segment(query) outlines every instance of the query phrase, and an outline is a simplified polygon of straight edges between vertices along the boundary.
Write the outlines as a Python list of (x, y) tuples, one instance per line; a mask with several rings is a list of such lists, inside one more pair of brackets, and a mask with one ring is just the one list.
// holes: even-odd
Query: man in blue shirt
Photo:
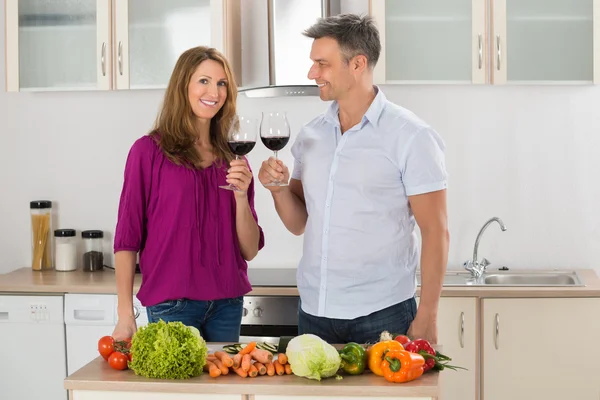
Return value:
[[(332, 102), (328, 110), (302, 127), (291, 149), (295, 162), (291, 177), (287, 166), (272, 158), (262, 163), (258, 176), (263, 186), (277, 178), (290, 186), (265, 186), (271, 191), (278, 214), (288, 230), (297, 235), (304, 234), (304, 247), (297, 274), (301, 305), (299, 312), (299, 333), (313, 333), (330, 343), (375, 342), (383, 330), (427, 339), (437, 344), (437, 312), (447, 260), (449, 237), (447, 226), (446, 197), (447, 176), (444, 159), (444, 144), (437, 132), (411, 112), (387, 100), (381, 89), (373, 84), (373, 70), (381, 51), (379, 34), (372, 18), (346, 14), (322, 19), (303, 33), (313, 41), (310, 57), (313, 63), (307, 76), (320, 86), (320, 99)], [(416, 271), (420, 260), (422, 279), (419, 309), (415, 301)], [(422, 242), (420, 250), (415, 230), (416, 225), (420, 227)]]

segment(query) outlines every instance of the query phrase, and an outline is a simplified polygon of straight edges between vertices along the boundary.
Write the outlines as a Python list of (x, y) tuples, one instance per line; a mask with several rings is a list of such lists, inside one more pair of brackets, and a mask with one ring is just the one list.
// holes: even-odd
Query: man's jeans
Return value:
[(299, 334), (311, 333), (316, 335), (330, 344), (341, 344), (351, 342), (356, 342), (361, 344), (368, 343), (375, 343), (379, 340), (380, 334), (384, 331), (397, 334), (406, 334), (416, 314), (417, 308), (415, 297), (366, 316), (359, 317), (353, 320), (333, 319), (322, 317), (317, 317), (306, 313), (299, 307)]
[(183, 299), (167, 301), (156, 305), (147, 307), (147, 313), (149, 322), (157, 322), (162, 319), (166, 322), (179, 321), (186, 325), (196, 327), (200, 332), (205, 341), (212, 342), (239, 342), (240, 331), (243, 308), (243, 297), (211, 301), (199, 301)]

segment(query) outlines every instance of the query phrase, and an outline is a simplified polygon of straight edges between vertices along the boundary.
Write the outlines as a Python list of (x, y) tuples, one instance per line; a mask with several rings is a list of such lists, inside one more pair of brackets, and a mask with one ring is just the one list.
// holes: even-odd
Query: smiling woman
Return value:
[[(251, 288), (247, 275), (247, 264), (264, 245), (264, 236), (254, 208), (254, 181), (246, 159), (234, 160), (227, 143), (227, 132), (236, 114), (237, 86), (228, 63), (224, 56), (213, 48), (195, 47), (184, 52), (178, 59), (166, 90), (163, 105), (152, 131), (134, 142), (127, 159), (114, 245), (118, 303), (118, 323), (112, 335), (116, 340), (131, 337), (136, 330), (132, 301), (133, 281), (137, 252), (143, 280), (137, 297), (147, 309), (149, 322), (178, 321), (197, 328), (208, 342), (239, 342), (244, 296)], [(221, 191), (218, 186), (230, 183), (241, 189), (236, 191)]]

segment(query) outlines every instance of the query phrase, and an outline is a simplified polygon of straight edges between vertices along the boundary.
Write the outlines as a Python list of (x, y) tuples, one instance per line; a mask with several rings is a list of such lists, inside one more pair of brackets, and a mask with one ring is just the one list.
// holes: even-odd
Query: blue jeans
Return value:
[(157, 322), (161, 319), (166, 322), (178, 321), (188, 326), (193, 326), (197, 328), (206, 342), (238, 342), (239, 340), (243, 307), (243, 297), (236, 298), (211, 301), (198, 301), (185, 299), (175, 300), (171, 300), (155, 305), (146, 307), (149, 322)]
[(370, 343), (376, 343), (379, 339), (381, 333), (385, 330), (391, 333), (400, 334), (406, 334), (411, 324), (415, 317), (417, 309), (415, 297), (371, 314), (351, 320), (339, 319), (334, 319), (314, 316), (304, 312), (300, 305), (299, 312), (298, 328), (300, 334), (310, 333), (318, 336), (325, 341), (331, 344), (341, 344), (351, 342), (356, 342), (361, 344)]

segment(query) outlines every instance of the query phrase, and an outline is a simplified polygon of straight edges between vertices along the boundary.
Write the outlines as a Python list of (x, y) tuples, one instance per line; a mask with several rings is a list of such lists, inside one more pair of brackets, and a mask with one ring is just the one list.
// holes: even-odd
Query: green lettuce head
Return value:
[(293, 373), (298, 376), (319, 380), (336, 375), (341, 363), (341, 358), (338, 352), (334, 347), (315, 335), (311, 334), (304, 334), (291, 339), (287, 347), (286, 354)]
[(159, 322), (151, 323), (140, 328), (133, 337), (131, 346), (132, 360), (128, 365), (136, 374), (149, 378), (166, 379), (185, 379), (201, 375), (206, 362), (207, 350), (206, 343), (196, 328), (184, 325), (180, 322), (165, 322), (161, 319)]

